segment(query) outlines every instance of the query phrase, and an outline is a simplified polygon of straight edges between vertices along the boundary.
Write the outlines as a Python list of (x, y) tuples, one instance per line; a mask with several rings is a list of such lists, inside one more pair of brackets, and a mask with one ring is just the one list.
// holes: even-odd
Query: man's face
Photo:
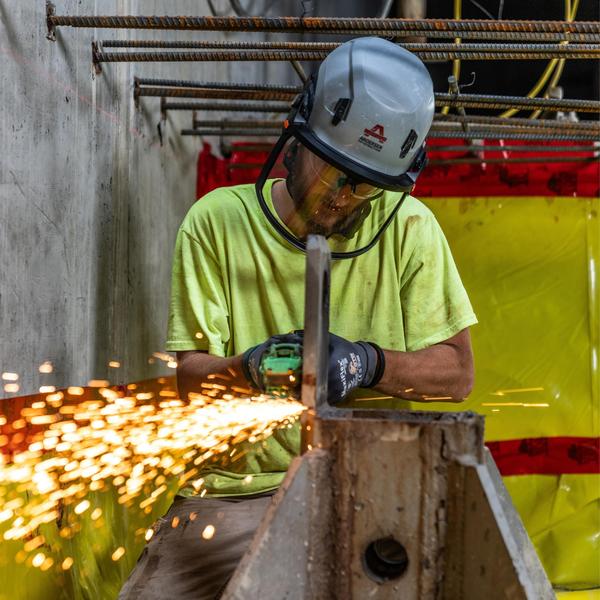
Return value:
[(307, 233), (320, 234), (328, 237), (335, 234), (341, 234), (348, 238), (352, 237), (370, 212), (370, 202), (382, 194), (382, 190), (365, 183), (351, 184), (347, 175), (318, 157), (299, 143), (296, 148), (297, 153), (293, 161), (293, 167), (287, 179), (287, 189), (293, 200), (297, 214), (296, 227), (302, 228)]

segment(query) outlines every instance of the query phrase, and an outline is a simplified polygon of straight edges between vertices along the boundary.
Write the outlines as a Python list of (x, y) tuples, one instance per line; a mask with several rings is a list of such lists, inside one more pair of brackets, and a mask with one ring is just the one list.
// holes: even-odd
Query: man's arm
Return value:
[(429, 402), (438, 401), (459, 402), (471, 392), (474, 380), (473, 361), (469, 330), (466, 328), (454, 336), (444, 341), (418, 351), (408, 352), (385, 350), (385, 371), (375, 389), (384, 393), (414, 401)]
[(200, 393), (202, 390), (201, 383), (215, 383), (227, 386), (235, 393), (250, 395), (254, 393), (243, 374), (242, 367), (242, 355), (224, 358), (216, 356), (200, 351), (181, 351), (176, 353), (178, 361), (177, 372), (177, 380), (179, 395), (182, 399), (187, 399), (190, 392)]

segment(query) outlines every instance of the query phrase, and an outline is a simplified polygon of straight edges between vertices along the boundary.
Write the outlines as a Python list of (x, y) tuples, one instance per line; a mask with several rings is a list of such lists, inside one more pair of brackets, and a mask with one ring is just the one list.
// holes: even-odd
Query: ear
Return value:
[(299, 142), (295, 139), (288, 147), (284, 154), (282, 162), (288, 173), (292, 172), (294, 165), (298, 152), (299, 146)]

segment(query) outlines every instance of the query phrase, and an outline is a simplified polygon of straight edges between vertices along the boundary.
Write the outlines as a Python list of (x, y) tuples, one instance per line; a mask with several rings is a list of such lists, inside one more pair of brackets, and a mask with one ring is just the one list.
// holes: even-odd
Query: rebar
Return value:
[(207, 88), (219, 90), (237, 90), (268, 91), (285, 92), (292, 96), (302, 91), (302, 87), (293, 85), (250, 83), (203, 82), (184, 80), (159, 79), (149, 78), (142, 78), (134, 77), (134, 84), (137, 86), (160, 86), (182, 88)]
[(305, 32), (338, 34), (351, 31), (383, 32), (387, 34), (400, 31), (427, 33), (431, 31), (444, 31), (453, 37), (464, 37), (464, 32), (478, 31), (489, 32), (589, 33), (594, 34), (600, 33), (600, 22), (588, 21), (492, 20), (416, 19), (397, 19), (318, 17), (250, 17), (170, 16), (78, 16), (56, 15), (49, 9), (47, 16), (48, 28), (65, 27), (182, 30), (263, 32), (276, 32), (299, 33)]
[(550, 134), (546, 132), (540, 133), (530, 130), (526, 133), (519, 132), (514, 130), (507, 131), (502, 129), (502, 131), (486, 129), (470, 130), (467, 134), (463, 131), (436, 130), (432, 127), (428, 135), (431, 138), (466, 138), (489, 139), (529, 140), (548, 141), (597, 141), (594, 137), (581, 134), (571, 134), (567, 135), (559, 134)]
[(526, 97), (470, 94), (462, 94), (458, 97), (448, 93), (435, 93), (436, 104), (457, 107), (494, 109), (492, 110), (516, 108), (542, 108), (549, 111), (571, 111), (600, 113), (600, 102), (592, 100), (568, 99), (533, 98)]
[[(409, 43), (402, 46), (418, 56), (425, 62), (433, 62), (456, 59), (469, 60), (537, 60), (557, 58), (564, 59), (600, 59), (600, 46), (595, 44), (570, 44), (566, 45), (552, 44), (419, 44)], [(283, 50), (211, 50), (192, 52), (105, 52), (99, 49), (94, 55), (94, 63), (121, 62), (199, 62), (222, 61), (266, 61), (270, 62), (285, 61), (321, 61), (329, 54), (325, 51)]]
[(511, 118), (489, 116), (469, 115), (464, 116), (460, 115), (444, 115), (439, 113), (435, 113), (434, 118), (434, 123), (459, 123), (468, 126), (475, 124), (495, 125), (512, 127), (529, 128), (547, 128), (554, 129), (558, 131), (565, 130), (581, 131), (585, 132), (594, 133), (600, 138), (600, 123), (593, 121), (582, 121), (578, 122), (564, 121), (560, 121), (545, 119), (533, 119), (510, 117)]
[(242, 112), (288, 113), (290, 110), (290, 104), (262, 104), (256, 105), (244, 103), (211, 103), (189, 102), (170, 102), (166, 101), (161, 104), (161, 110), (182, 110), (205, 111)]
[(213, 128), (254, 129), (268, 128), (279, 129), (283, 129), (283, 123), (281, 122), (270, 120), (265, 120), (250, 119), (246, 120), (193, 120), (193, 128), (196, 129), (200, 128), (209, 129)]
[(556, 134), (575, 135), (581, 135), (586, 136), (593, 141), (597, 140), (599, 136), (598, 132), (592, 127), (587, 127), (576, 129), (563, 126), (562, 122), (552, 126), (536, 125), (529, 126), (518, 123), (513, 124), (509, 123), (505, 124), (458, 122), (446, 121), (434, 121), (432, 125), (432, 130), (439, 131), (454, 131), (460, 128), (473, 137), (478, 137), (475, 132), (479, 130), (484, 129), (491, 131), (502, 131), (528, 133), (528, 132), (543, 133), (550, 135)]
[(574, 162), (598, 162), (600, 157), (572, 157), (530, 157), (508, 158), (460, 158), (438, 159), (431, 159), (427, 164), (431, 166), (439, 166), (453, 164), (459, 164), (506, 163), (551, 163)]
[(138, 88), (134, 88), (134, 96), (136, 99), (143, 96), (156, 97), (191, 98), (233, 100), (270, 101), (284, 101), (293, 99), (289, 92), (279, 91), (246, 90), (199, 88), (153, 87), (142, 87)]
[(276, 137), (278, 133), (274, 131), (262, 130), (249, 130), (242, 129), (238, 130), (230, 129), (225, 130), (221, 129), (208, 130), (192, 129), (181, 129), (181, 135), (186, 136), (205, 136), (234, 137), (250, 136), (254, 137), (256, 136), (261, 137), (272, 136)]
[(587, 152), (600, 153), (600, 146), (595, 146), (591, 144), (574, 146), (572, 145), (561, 146), (529, 145), (483, 145), (473, 144), (471, 145), (459, 145), (451, 146), (429, 145), (427, 149), (430, 154), (438, 152), (492, 152), (496, 153), (501, 152), (525, 152), (548, 153), (564, 152), (568, 153), (573, 152)]

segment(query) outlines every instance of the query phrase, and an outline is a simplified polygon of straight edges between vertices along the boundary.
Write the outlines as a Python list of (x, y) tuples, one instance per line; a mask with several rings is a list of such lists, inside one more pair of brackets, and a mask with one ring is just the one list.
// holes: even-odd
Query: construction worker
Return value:
[[(178, 384), (181, 397), (197, 390), (209, 374), (222, 374), (231, 384), (259, 390), (262, 385), (258, 372), (262, 356), (274, 342), (289, 341), (302, 344), (305, 256), (303, 251), (308, 233), (325, 235), (332, 251), (328, 394), (330, 403), (348, 402), (366, 393), (396, 398), (378, 403), (404, 409), (430, 398), (460, 401), (470, 392), (474, 375), (468, 327), (477, 322), (443, 234), (430, 210), (409, 194), (425, 162), (424, 142), (434, 116), (433, 81), (420, 60), (396, 44), (377, 38), (360, 38), (343, 44), (329, 54), (294, 104), (281, 136), (255, 184), (216, 189), (192, 206), (178, 233), (173, 269), (168, 349), (178, 353)], [(242, 444), (233, 460), (216, 461), (202, 472), (202, 487), (183, 488), (143, 553), (119, 598), (218, 598), (248, 545), (293, 457), (300, 452), (299, 426), (278, 430), (264, 442)], [(268, 178), (281, 159), (287, 172), (285, 178)], [(215, 529), (209, 540), (201, 537), (209, 524)], [(179, 517), (179, 527), (170, 527), (174, 516)]]

